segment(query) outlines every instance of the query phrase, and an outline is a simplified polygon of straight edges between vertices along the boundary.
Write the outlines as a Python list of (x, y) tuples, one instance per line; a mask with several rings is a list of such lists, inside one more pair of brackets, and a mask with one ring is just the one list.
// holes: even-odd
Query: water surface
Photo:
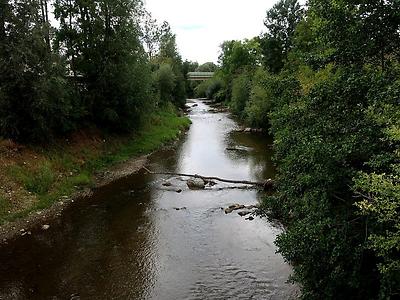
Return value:
[[(295, 293), (295, 288), (286, 283), (291, 269), (276, 252), (274, 240), (281, 229), (258, 217), (251, 221), (239, 216), (236, 212), (225, 214), (222, 208), (238, 203), (246, 205), (257, 204), (261, 195), (254, 190), (224, 189), (229, 186), (219, 183), (211, 188), (197, 191), (189, 190), (182, 178), (170, 176), (147, 175), (143, 171), (108, 186), (97, 190), (92, 198), (86, 199), (69, 211), (47, 231), (27, 236), (0, 252), (0, 299), (290, 299)], [(193, 123), (186, 136), (176, 148), (158, 152), (151, 157), (148, 167), (152, 170), (199, 174), (232, 179), (262, 181), (275, 175), (270, 159), (270, 140), (262, 135), (234, 132), (238, 125), (225, 113), (210, 113), (208, 104), (195, 100), (196, 107), (192, 107), (189, 115)], [(170, 181), (175, 189), (183, 189), (180, 194), (161, 185), (166, 181)]]

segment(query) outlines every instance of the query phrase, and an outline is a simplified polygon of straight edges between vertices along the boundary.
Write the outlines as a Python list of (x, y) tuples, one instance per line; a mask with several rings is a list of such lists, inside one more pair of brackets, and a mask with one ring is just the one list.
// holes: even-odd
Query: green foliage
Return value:
[(256, 67), (260, 60), (260, 47), (258, 39), (253, 39), (251, 40), (237, 41), (233, 40), (224, 42), (221, 47), (221, 53), (219, 57), (219, 61), (221, 65), (221, 70), (223, 74), (228, 75), (236, 74), (240, 73), (245, 70)]
[[(187, 82), (186, 77), (187, 73), (183, 73), (189, 68), (193, 66), (187, 63), (186, 64), (182, 63), (182, 60), (177, 50), (176, 39), (175, 35), (171, 31), (169, 24), (165, 21), (160, 28), (160, 48), (159, 52), (152, 61), (153, 69), (157, 70), (162, 68), (164, 64), (165, 65), (169, 65), (173, 73), (168, 74), (171, 76), (170, 81), (173, 80), (174, 82), (173, 90), (171, 91), (169, 95), (166, 95), (170, 100), (176, 107), (183, 107), (186, 101), (186, 90)], [(163, 70), (165, 76), (167, 74), (167, 70)], [(163, 91), (159, 90), (158, 92), (159, 94)], [(161, 102), (166, 101), (161, 99)]]
[(197, 72), (215, 72), (218, 68), (219, 67), (212, 62), (207, 62), (199, 66), (194, 70)]
[(269, 127), (274, 137), (275, 159), (278, 169), (276, 193), (266, 199), (264, 205), (269, 214), (282, 220), (286, 226), (286, 231), (278, 236), (276, 243), (284, 258), (293, 265), (294, 273), (292, 279), (301, 285), (303, 299), (391, 299), (399, 295), (400, 254), (399, 235), (400, 222), (399, 165), (400, 114), (399, 105), (400, 86), (399, 75), (399, 43), (400, 5), (398, 1), (362, 1), (310, 0), (306, 14), (295, 0), (282, 0), (268, 11), (266, 21), (267, 33), (257, 39), (261, 54), (256, 61), (262, 62), (264, 68), (259, 68), (240, 42), (225, 42), (222, 47), (220, 74), (226, 85), (225, 91), (234, 112), (247, 120), (253, 126)]
[(189, 98), (193, 98), (195, 93), (194, 88), (195, 90), (196, 84), (197, 86), (196, 82), (191, 81), (187, 80), (187, 74), (190, 72), (194, 72), (198, 67), (199, 66), (197, 62), (193, 62), (189, 61), (186, 60), (182, 65), (182, 71), (184, 75), (185, 79), (185, 86), (186, 96)]
[(400, 263), (398, 255), (400, 248), (400, 223), (399, 219), (400, 201), (400, 174), (398, 168), (393, 175), (380, 174), (370, 173), (372, 174), (360, 173), (355, 180), (355, 186), (356, 192), (364, 199), (356, 203), (362, 214), (369, 217), (369, 221), (373, 226), (370, 230), (368, 247), (374, 251), (379, 259), (378, 267), (381, 274), (381, 295), (383, 299), (390, 295), (398, 294), (400, 283)]
[[(378, 275), (375, 268), (377, 258), (368, 249), (367, 239), (373, 236), (374, 231), (382, 227), (359, 215), (352, 191), (353, 178), (359, 170), (369, 170), (368, 161), (376, 155), (380, 157), (395, 146), (388, 142), (382, 142), (384, 138), (385, 126), (371, 119), (371, 109), (375, 104), (377, 90), (386, 95), (393, 89), (393, 75), (368, 70), (340, 69), (325, 77), (311, 87), (309, 93), (302, 95), (300, 84), (297, 91), (293, 90), (291, 99), (277, 96), (271, 116), (272, 131), (275, 137), (275, 158), (279, 166), (278, 188), (279, 193), (266, 202), (273, 212), (288, 222), (287, 231), (278, 237), (277, 242), (280, 251), (286, 259), (294, 264), (294, 279), (302, 283), (304, 299), (368, 298), (374, 298), (379, 287), (377, 281)], [(379, 98), (381, 102), (392, 103), (392, 98)], [(386, 297), (390, 295), (381, 286), (381, 291)], [(391, 277), (392, 286), (398, 279)], [(394, 160), (389, 158), (385, 160), (393, 164)], [(398, 203), (398, 196), (392, 200)]]
[(157, 88), (159, 95), (159, 99), (160, 103), (163, 103), (172, 102), (173, 100), (175, 84), (176, 78), (175, 80), (175, 75), (172, 68), (169, 64), (163, 64), (165, 65), (161, 65), (159, 69), (155, 72), (154, 76), (154, 80), (157, 86)]
[(97, 126), (119, 131), (128, 131), (134, 128), (140, 123), (140, 119), (147, 108), (151, 76), (149, 67), (139, 37), (139, 28), (137, 22), (138, 14), (141, 7), (140, 1), (124, 0), (114, 2), (99, 0), (89, 2), (57, 0), (55, 4), (55, 16), (60, 22), (60, 28), (56, 33), (58, 49), (66, 49), (66, 57), (74, 77), (80, 76), (84, 86), (79, 90), (86, 105), (87, 119), (94, 122)]
[[(340, 82), (334, 83), (330, 80), (326, 82), (328, 86), (321, 85), (313, 89), (307, 97), (296, 97), (288, 103), (279, 99), (272, 115), (272, 129), (275, 134), (275, 140), (276, 158), (279, 163), (280, 178), (278, 199), (281, 203), (280, 212), (287, 219), (292, 219), (287, 231), (278, 238), (277, 242), (280, 251), (284, 257), (295, 264), (295, 271), (294, 278), (302, 282), (304, 295), (309, 299), (318, 297), (310, 291), (320, 291), (325, 298), (333, 297), (335, 291), (328, 287), (331, 282), (335, 282), (334, 287), (340, 287), (344, 291), (346, 284), (354, 279), (345, 276), (344, 265), (339, 264), (340, 260), (339, 256), (346, 255), (350, 251), (344, 246), (352, 241), (339, 238), (341, 228), (329, 228), (332, 219), (328, 216), (333, 212), (330, 196), (324, 189), (333, 191), (346, 184), (344, 173), (347, 169), (339, 166), (347, 163), (348, 155), (358, 148), (363, 140), (342, 142), (342, 137), (338, 140), (340, 132), (355, 125), (350, 123), (346, 126), (341, 124), (340, 114), (346, 104), (339, 101), (340, 96), (335, 97), (336, 88), (340, 88)], [(341, 263), (348, 263), (355, 268), (360, 267), (356, 260), (351, 262), (346, 259)], [(335, 277), (331, 277), (333, 269), (336, 273)], [(311, 260), (317, 261), (311, 266)], [(320, 272), (328, 275), (322, 277)], [(347, 217), (349, 212), (342, 214)], [(357, 121), (360, 116), (350, 116), (356, 117)], [(345, 126), (340, 129), (336, 126)], [(328, 250), (335, 249), (334, 253)]]
[[(104, 148), (96, 149), (89, 147), (77, 153), (61, 148), (55, 148), (47, 153), (43, 161), (36, 161), (37, 167), (33, 168), (26, 165), (14, 166), (9, 169), (9, 175), (17, 180), (28, 190), (36, 194), (38, 201), (32, 206), (23, 211), (16, 213), (8, 214), (8, 210), (12, 208), (11, 202), (0, 196), (0, 223), (26, 216), (31, 211), (47, 208), (64, 196), (73, 194), (76, 189), (92, 185), (95, 174), (111, 165), (122, 162), (134, 157), (152, 152), (164, 144), (170, 142), (178, 137), (180, 133), (190, 125), (190, 119), (177, 116), (175, 109), (171, 104), (167, 104), (163, 108), (153, 112), (136, 134), (127, 136), (109, 136)], [(76, 163), (84, 157), (85, 164)]]
[(309, 4), (310, 6), (309, 16), (313, 21), (315, 34), (318, 37), (316, 41), (321, 49), (320, 56), (327, 61), (334, 61), (345, 64), (356, 64), (360, 65), (371, 62), (378, 64), (384, 67), (388, 61), (395, 57), (399, 58), (398, 47), (400, 40), (399, 32), (400, 14), (400, 3), (396, 0), (381, 1), (371, 0), (364, 1), (356, 0), (349, 3), (345, 1), (337, 1), (311, 0)]
[[(148, 111), (156, 105), (151, 96), (152, 72), (160, 66), (166, 64), (171, 65), (174, 74), (171, 78), (174, 82), (172, 97), (167, 96), (165, 101), (173, 101), (176, 106), (183, 106), (185, 99), (185, 82), (182, 63), (176, 47), (175, 36), (166, 22), (159, 26), (144, 9), (142, 0), (127, 0), (113, 1), (103, 0), (87, 1), (71, 0), (39, 1), (35, 0), (17, 1), (6, 0), (1, 2), (0, 13), (0, 135), (24, 142), (43, 142), (84, 126), (93, 125), (110, 131), (127, 132), (134, 130), (143, 122)], [(59, 24), (59, 28), (51, 28), (47, 11), (52, 11)], [(149, 63), (148, 58), (158, 61), (155, 68)], [(146, 44), (147, 54), (142, 42)], [(165, 90), (158, 92), (165, 95)]]
[(200, 98), (205, 98), (206, 96), (207, 90), (209, 86), (210, 83), (209, 80), (207, 80), (199, 83), (194, 89), (194, 93), (195, 97)]
[(210, 99), (219, 100), (220, 103), (220, 99), (215, 99), (217, 95), (224, 87), (224, 83), (222, 80), (217, 77), (214, 77), (210, 79), (202, 82), (195, 88), (195, 96), (201, 98), (206, 98)]
[(269, 115), (271, 111), (274, 98), (275, 81), (273, 77), (263, 68), (259, 68), (256, 72), (254, 76), (251, 88), (250, 95), (250, 99), (246, 105), (245, 112), (246, 120), (251, 126), (265, 129), (269, 128)]
[[(400, 168), (399, 164), (400, 158), (399, 148), (400, 144), (400, 109), (396, 100), (400, 90), (400, 82), (398, 79), (386, 89), (378, 89), (374, 91), (374, 102), (369, 108), (367, 113), (371, 121), (381, 125), (383, 134), (382, 142), (387, 145), (383, 150), (371, 157), (367, 164), (370, 170), (360, 172), (355, 176), (353, 189), (356, 196), (361, 199), (355, 203), (362, 216), (367, 218), (368, 222), (369, 239), (368, 248), (376, 253), (381, 283), (380, 298), (385, 299), (390, 296), (400, 294), (400, 261), (399, 257), (400, 247)], [(385, 101), (380, 101), (381, 97), (384, 97)]]
[(37, 1), (7, 1), (3, 4), (6, 10), (1, 12), (2, 16), (0, 42), (0, 135), (19, 140), (44, 141), (56, 134), (62, 133), (74, 127), (74, 103), (73, 99), (74, 93), (63, 76), (63, 65), (56, 54), (51, 53), (46, 36), (49, 24), (40, 15), (40, 6)]
[(260, 42), (264, 63), (268, 70), (274, 73), (278, 73), (283, 67), (288, 54), (293, 46), (293, 37), (295, 33), (296, 27), (303, 17), (304, 12), (297, 0), (282, 0), (275, 4), (271, 9), (267, 11), (267, 15), (264, 23), (268, 32), (261, 37)]
[(0, 221), (3, 216), (8, 214), (8, 212), (11, 208), (11, 204), (8, 199), (0, 195)]
[[(221, 66), (219, 70), (217, 70), (215, 77), (223, 81), (223, 88), (216, 92), (215, 95), (219, 102), (225, 101), (230, 102), (233, 96), (233, 88), (235, 77), (240, 77), (244, 74), (249, 74), (255, 71), (255, 69), (260, 65), (261, 57), (260, 42), (258, 38), (254, 38), (250, 40), (238, 41), (233, 40), (231, 41), (225, 41), (221, 46), (221, 53), (219, 57), (219, 62)], [(242, 95), (246, 96), (233, 105), (236, 114), (243, 115), (243, 110), (247, 100), (249, 96)], [(236, 83), (236, 96), (240, 97), (239, 94), (239, 82)], [(243, 75), (248, 77), (251, 75)], [(247, 89), (243, 89), (244, 92)], [(243, 103), (239, 103), (241, 100)], [(243, 109), (240, 112), (239, 109)]]
[(230, 104), (230, 107), (233, 113), (234, 113), (240, 117), (244, 117), (244, 110), (250, 97), (250, 93), (251, 83), (249, 74), (243, 73), (238, 76), (233, 80), (232, 87), (232, 96)]

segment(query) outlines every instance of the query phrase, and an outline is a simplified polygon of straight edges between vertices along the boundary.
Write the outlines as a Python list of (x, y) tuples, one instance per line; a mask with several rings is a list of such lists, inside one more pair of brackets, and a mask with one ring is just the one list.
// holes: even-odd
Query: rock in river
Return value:
[(205, 187), (205, 183), (203, 179), (199, 178), (193, 178), (195, 179), (191, 179), (187, 180), (187, 186), (190, 187), (188, 188), (193, 190), (200, 189), (204, 189)]
[(225, 209), (225, 214), (228, 214), (233, 212), (233, 211), (242, 209), (247, 208), (243, 205), (237, 204), (233, 204), (235, 205), (232, 205)]
[(252, 213), (252, 211), (241, 211), (237, 213), (239, 214), (237, 215), (240, 215), (242, 217)]

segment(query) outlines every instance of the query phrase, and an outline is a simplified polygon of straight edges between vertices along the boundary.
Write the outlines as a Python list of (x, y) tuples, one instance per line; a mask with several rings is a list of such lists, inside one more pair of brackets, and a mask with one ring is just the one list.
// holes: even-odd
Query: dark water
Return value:
[[(166, 176), (147, 175), (142, 172), (96, 191), (94, 197), (87, 199), (72, 209), (47, 231), (33, 234), (0, 251), (0, 299), (290, 299), (295, 293), (295, 288), (286, 283), (291, 270), (275, 252), (274, 239), (281, 230), (264, 219), (246, 220), (235, 212), (227, 215), (220, 209), (236, 203), (248, 205), (257, 203), (259, 196), (255, 190), (220, 189), (229, 185), (219, 184), (210, 189), (197, 191), (188, 190), (184, 181)], [(224, 113), (208, 113), (208, 105), (196, 100), (197, 105), (190, 114), (193, 123), (187, 135), (176, 149), (159, 152), (152, 156), (149, 166), (153, 170), (203, 174), (231, 179), (261, 181), (274, 175), (268, 145), (272, 142), (261, 135), (231, 132), (238, 125)], [(163, 180), (169, 180), (176, 186), (182, 189), (182, 194), (166, 190), (162, 186)], [(226, 147), (236, 147), (240, 150), (228, 151)]]

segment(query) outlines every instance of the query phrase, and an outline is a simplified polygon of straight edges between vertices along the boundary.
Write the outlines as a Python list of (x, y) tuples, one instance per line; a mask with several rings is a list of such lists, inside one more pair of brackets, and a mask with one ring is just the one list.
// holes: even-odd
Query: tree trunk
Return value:
[(0, 0), (0, 40), (2, 41), (5, 39), (6, 35), (5, 25), (6, 15), (5, 15), (7, 12), (8, 11), (7, 6), (9, 5), (7, 0)]
[(76, 75), (75, 65), (75, 61), (74, 50), (72, 44), (71, 31), (72, 33), (72, 0), (69, 0), (68, 4), (69, 8), (69, 22), (68, 26), (69, 26), (70, 35), (68, 38), (68, 44), (67, 46), (70, 52), (71, 60), (70, 64), (70, 68), (73, 73), (74, 80), (74, 84), (76, 83), (77, 73)]
[(258, 182), (243, 180), (235, 180), (225, 179), (217, 177), (204, 176), (196, 174), (175, 173), (173, 172), (155, 172), (151, 171), (145, 167), (144, 166), (145, 171), (149, 173), (150, 174), (169, 175), (178, 176), (188, 177), (199, 178), (205, 181), (210, 181), (214, 180), (229, 183), (240, 184), (253, 185), (261, 187), (265, 190), (269, 190), (273, 188), (274, 184), (274, 182), (272, 179), (268, 179), (264, 182)]
[(50, 26), (48, 12), (48, 6), (47, 0), (43, 0), (44, 2), (44, 12), (45, 30), (46, 30), (45, 35), (46, 42), (48, 49), (49, 53), (51, 53), (50, 33)]

